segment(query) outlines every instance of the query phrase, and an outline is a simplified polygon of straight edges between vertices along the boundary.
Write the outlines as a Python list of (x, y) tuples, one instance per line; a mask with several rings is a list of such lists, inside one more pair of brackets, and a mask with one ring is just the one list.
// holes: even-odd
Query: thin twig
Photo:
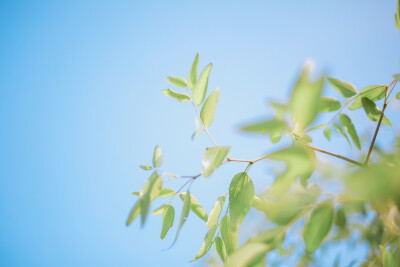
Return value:
[(307, 147), (316, 151), (341, 159), (354, 164), (360, 167), (364, 167), (366, 165), (362, 163), (351, 159), (334, 153), (318, 148), (308, 144), (306, 144)]

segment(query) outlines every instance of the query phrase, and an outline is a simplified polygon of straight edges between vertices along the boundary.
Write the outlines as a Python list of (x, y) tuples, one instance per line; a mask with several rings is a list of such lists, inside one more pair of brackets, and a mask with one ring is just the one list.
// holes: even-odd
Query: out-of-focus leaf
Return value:
[(380, 246), (381, 252), (381, 256), (383, 267), (395, 267), (394, 263), (393, 254), (384, 247), (382, 246)]
[[(362, 97), (362, 104), (365, 112), (368, 117), (371, 121), (379, 121), (379, 119), (381, 115), (382, 112), (381, 111), (374, 102), (367, 98)], [(383, 123), (389, 126), (392, 126), (391, 122), (389, 120), (385, 115), (382, 120), (382, 124)]]
[(164, 95), (175, 99), (180, 102), (186, 102), (190, 101), (190, 99), (189, 95), (185, 93), (181, 93), (173, 90), (171, 89), (166, 89), (161, 91)]
[(196, 118), (198, 117), (195, 117), (195, 121), (196, 129), (191, 138), (192, 140), (196, 140), (195, 139), (197, 136), (200, 130), (200, 124), (198, 119)]
[(201, 247), (199, 251), (193, 260), (190, 261), (192, 262), (202, 257), (210, 250), (213, 240), (215, 233), (217, 229), (217, 226), (215, 226), (208, 230)]
[(347, 218), (346, 220), (346, 215), (343, 209), (341, 208), (340, 208), (336, 211), (334, 220), (336, 225), (341, 228), (343, 229), (346, 228)]
[(317, 249), (328, 234), (331, 228), (333, 220), (334, 213), (333, 209), (333, 205), (330, 201), (326, 201), (319, 204), (312, 212), (310, 218), (304, 227), (303, 236), (306, 245), (305, 249), (306, 253), (310, 254), (314, 253), (316, 249)]
[(191, 197), (189, 189), (188, 189), (185, 195), (183, 206), (180, 218), (179, 223), (178, 229), (174, 240), (171, 246), (173, 246), (177, 239), (179, 235), (181, 229), (187, 218), (189, 214), (191, 203)]
[(168, 204), (164, 210), (163, 211), (163, 224), (161, 234), (161, 239), (164, 239), (168, 231), (173, 225), (175, 213), (175, 210), (173, 206), (169, 204)]
[(161, 148), (158, 144), (155, 148), (153, 156), (153, 166), (156, 168), (160, 167), (162, 163), (162, 155)]
[(332, 123), (333, 126), (335, 130), (339, 133), (346, 139), (349, 144), (350, 148), (352, 147), (350, 140), (346, 134), (340, 126), (334, 123)]
[(396, 99), (399, 99), (400, 101), (400, 93), (399, 91), (396, 95)]
[(400, 73), (396, 73), (398, 74), (394, 74), (393, 77), (394, 79), (399, 80), (400, 80)]
[(209, 65), (207, 65), (200, 75), (200, 76), (193, 90), (193, 95), (192, 95), (194, 103), (198, 106), (204, 101), (207, 91), (209, 75), (211, 70), (212, 64), (211, 62)]
[(358, 149), (361, 150), (361, 147), (358, 135), (352, 121), (351, 120), (348, 116), (344, 114), (340, 114), (340, 120), (343, 126), (346, 131), (350, 136), (353, 142)]
[(148, 165), (140, 165), (140, 168), (144, 170), (151, 170), (152, 168), (152, 166)]
[(358, 95), (354, 98), (353, 102), (349, 109), (354, 110), (362, 107), (362, 103), (361, 101), (362, 97), (366, 97), (375, 102), (385, 97), (386, 87), (386, 85), (372, 85), (374, 86), (370, 86), (366, 87), (360, 91)]
[(140, 196), (140, 192), (132, 192), (132, 195), (139, 196)]
[(242, 172), (235, 175), (232, 180), (230, 184), (229, 191), (229, 207), (231, 218), (231, 223), (234, 228), (239, 225), (246, 215), (251, 206), (254, 196), (254, 187), (253, 183), (247, 173)]
[(395, 24), (398, 30), (400, 30), (400, 1), (398, 1), (397, 6), (397, 10), (395, 14)]
[(132, 223), (135, 218), (140, 214), (140, 198), (135, 204), (131, 210), (128, 217), (126, 224), (128, 226)]
[(181, 77), (169, 76), (171, 77), (167, 77), (167, 81), (172, 84), (179, 87), (184, 88), (187, 86), (187, 83), (185, 79)]
[(141, 215), (141, 220), (143, 226), (145, 222), (147, 217), (150, 206), (150, 204), (154, 198), (158, 196), (161, 189), (161, 179), (157, 172), (153, 172), (153, 173), (146, 183), (141, 192), (140, 191), (141, 197), (140, 203)]
[(327, 124), (322, 124), (324, 125), (318, 125), (310, 128), (305, 131), (308, 132), (312, 131), (316, 129), (319, 129), (324, 128), (328, 126)]
[(331, 139), (331, 129), (327, 127), (324, 131), (324, 135), (329, 142)]
[(271, 142), (275, 144), (276, 143), (280, 141), (282, 134), (279, 132), (272, 132), (269, 137)]
[(284, 226), (277, 226), (277, 227), (269, 229), (260, 233), (256, 236), (250, 238), (248, 242), (259, 242), (267, 244), (271, 244), (273, 246), (277, 243), (279, 243), (283, 241), (285, 236), (286, 227)]
[(205, 128), (206, 128), (210, 127), (214, 119), (217, 104), (219, 96), (219, 88), (216, 88), (209, 96), (204, 103), (201, 110), (200, 117), (203, 123)]
[(218, 220), (226, 198), (226, 194), (224, 194), (217, 199), (212, 208), (209, 215), (206, 226), (210, 228), (215, 226), (218, 225)]
[(254, 242), (250, 242), (243, 245), (230, 256), (228, 262), (227, 267), (244, 267), (249, 266), (249, 263), (255, 258), (259, 256), (267, 253), (271, 248), (270, 246), (263, 243)]
[(202, 165), (202, 173), (203, 177), (207, 177), (218, 167), (219, 167), (223, 160), (226, 156), (228, 153), (230, 149), (230, 147), (223, 146), (219, 146), (217, 147), (208, 148), (203, 152)]
[(327, 79), (331, 86), (339, 92), (343, 97), (348, 98), (353, 96), (357, 94), (357, 91), (354, 85), (348, 82), (347, 82), (337, 79), (329, 77), (327, 77)]
[(286, 123), (284, 121), (274, 118), (275, 119), (266, 120), (259, 122), (253, 123), (240, 128), (241, 131), (260, 134), (265, 134), (273, 132), (280, 132), (284, 131), (287, 127)]
[(187, 84), (189, 89), (193, 89), (197, 81), (197, 75), (198, 65), (199, 57), (199, 53), (197, 53), (195, 58), (192, 64), (191, 69), (189, 73), (188, 79), (188, 83)]
[(161, 206), (157, 208), (153, 211), (152, 211), (151, 215), (160, 215), (164, 213), (164, 209), (168, 207), (168, 204), (162, 204)]
[(229, 215), (225, 215), (221, 220), (220, 225), (220, 230), (221, 236), (226, 248), (228, 255), (230, 254), (238, 248), (238, 234), (237, 230), (234, 229), (231, 224), (231, 220)]
[(319, 107), (318, 108), (318, 112), (330, 112), (339, 110), (341, 108), (341, 104), (337, 99), (330, 97), (321, 97), (321, 98), (318, 103)]
[(284, 120), (285, 116), (286, 113), (288, 109), (288, 105), (286, 104), (273, 101), (269, 102), (269, 103), (273, 110), (276, 117), (277, 118), (280, 120)]
[(216, 251), (220, 257), (223, 263), (225, 263), (226, 262), (228, 258), (227, 257), (227, 253), (225, 245), (222, 239), (218, 236), (216, 236), (214, 240), (214, 247)]
[[(191, 199), (190, 208), (198, 217), (206, 222), (207, 222), (208, 218), (206, 211), (204, 209), (198, 200), (194, 195), (191, 195)], [(181, 199), (184, 201), (185, 197), (185, 193), (180, 193), (182, 194), (179, 194)]]
[(159, 197), (170, 197), (175, 195), (176, 193), (175, 191), (169, 188), (162, 188), (158, 196)]

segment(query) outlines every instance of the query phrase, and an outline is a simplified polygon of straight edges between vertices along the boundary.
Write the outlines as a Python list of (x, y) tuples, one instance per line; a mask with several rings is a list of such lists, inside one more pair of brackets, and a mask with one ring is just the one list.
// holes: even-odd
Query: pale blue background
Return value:
[[(199, 266), (203, 263), (185, 264), (197, 253), (206, 232), (204, 224), (194, 215), (190, 216), (175, 246), (168, 251), (160, 252), (171, 244), (176, 227), (164, 241), (160, 241), (161, 217), (152, 217), (142, 230), (137, 220), (129, 229), (124, 224), (128, 213), (136, 198), (129, 194), (139, 189), (149, 174), (139, 169), (138, 164), (150, 164), (154, 146), (159, 143), (163, 149), (165, 170), (187, 175), (199, 173), (202, 149), (212, 143), (202, 134), (195, 143), (189, 139), (194, 129), (194, 114), (190, 105), (176, 102), (163, 96), (159, 91), (168, 87), (165, 77), (173, 75), (186, 77), (196, 52), (200, 52), (200, 70), (209, 62), (214, 63), (208, 88), (221, 87), (220, 101), (214, 124), (210, 129), (218, 143), (232, 146), (232, 157), (254, 158), (274, 149), (266, 138), (251, 138), (238, 132), (237, 127), (244, 122), (268, 115), (267, 99), (286, 99), (296, 76), (305, 59), (314, 58), (318, 70), (353, 83), (360, 89), (370, 84), (388, 84), (392, 73), (399, 72), (400, 36), (394, 25), (395, 1), (133, 1), (2, 1), (0, 6), (0, 266)], [(193, 184), (192, 191), (208, 211), (217, 197), (225, 192), (231, 177), (246, 166), (239, 163), (222, 167), (206, 180), (202, 178)], [(317, 135), (314, 144), (356, 158), (360, 156), (358, 150), (348, 151), (344, 140), (330, 145)], [(252, 167), (250, 174), (258, 188), (271, 182), (267, 165), (259, 164)], [(389, 118), (398, 130), (398, 104), (389, 106)], [(393, 135), (383, 126), (382, 139), (390, 146)], [(358, 126), (365, 123), (371, 130), (372, 126), (361, 113), (354, 122)], [(331, 257), (320, 258), (321, 265), (327, 266), (337, 254), (331, 253)], [(337, 93), (327, 86), (327, 94), (338, 97)], [(346, 260), (364, 255), (362, 249)], [(244, 237), (252, 229), (248, 227), (240, 233)], [(176, 188), (182, 181), (167, 185)], [(177, 215), (181, 203), (176, 198)]]

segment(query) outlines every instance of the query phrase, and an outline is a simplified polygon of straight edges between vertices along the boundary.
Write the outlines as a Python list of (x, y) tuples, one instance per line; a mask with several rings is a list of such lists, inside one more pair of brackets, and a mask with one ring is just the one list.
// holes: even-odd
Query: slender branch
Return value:
[(306, 144), (307, 147), (316, 151), (332, 156), (346, 161), (356, 165), (360, 167), (364, 167), (365, 165), (365, 164), (351, 159), (334, 153), (318, 148), (308, 144)]

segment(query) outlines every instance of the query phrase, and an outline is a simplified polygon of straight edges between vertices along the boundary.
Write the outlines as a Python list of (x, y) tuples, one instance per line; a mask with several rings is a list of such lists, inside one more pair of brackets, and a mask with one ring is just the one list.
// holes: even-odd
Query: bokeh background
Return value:
[[(316, 73), (324, 73), (354, 83), (359, 90), (368, 85), (391, 83), (393, 73), (399, 72), (400, 36), (394, 25), (395, 0), (365, 1), (94, 1), (3, 1), (0, 7), (0, 266), (202, 266), (205, 262), (187, 263), (198, 252), (207, 229), (202, 221), (192, 214), (187, 221), (175, 246), (167, 251), (161, 251), (171, 244), (176, 228), (162, 242), (159, 238), (161, 227), (161, 216), (152, 217), (142, 230), (137, 219), (129, 228), (124, 225), (128, 213), (136, 198), (130, 193), (139, 189), (150, 174), (138, 168), (138, 164), (150, 164), (155, 144), (161, 145), (164, 157), (163, 170), (189, 175), (200, 172), (202, 150), (211, 143), (203, 133), (194, 143), (189, 139), (194, 129), (194, 113), (190, 104), (177, 102), (162, 95), (160, 91), (170, 86), (164, 79), (168, 76), (187, 76), (196, 52), (200, 52), (199, 70), (210, 62), (214, 63), (209, 82), (209, 90), (220, 87), (221, 91), (216, 118), (210, 130), (220, 145), (232, 145), (231, 156), (242, 158), (253, 158), (275, 149), (268, 139), (240, 134), (237, 128), (245, 122), (267, 117), (271, 112), (266, 104), (268, 100), (287, 100), (297, 74), (306, 59), (312, 58), (316, 65)], [(234, 163), (218, 169), (210, 178), (197, 180), (190, 189), (208, 211), (217, 197), (226, 192), (231, 178), (246, 166)], [(335, 143), (324, 142), (321, 132), (313, 136), (315, 145), (356, 158), (361, 158), (359, 151), (348, 149), (344, 140), (337, 136)], [(252, 167), (250, 174), (259, 192), (272, 181), (270, 166), (261, 163)], [(354, 122), (357, 127), (364, 127), (365, 138), (369, 137), (374, 126), (360, 112)], [(389, 149), (393, 139), (393, 130), (384, 125), (378, 144)], [(260, 220), (252, 211), (239, 235), (246, 237)], [(387, 111), (395, 129), (399, 126), (399, 109), (394, 102)], [(332, 253), (320, 258), (320, 266), (329, 266), (336, 254)], [(361, 247), (350, 253), (348, 260), (364, 257)], [(332, 88), (326, 86), (326, 95), (340, 97)], [(183, 181), (171, 181), (167, 186), (177, 188)], [(178, 197), (175, 201), (179, 217), (181, 201)], [(338, 247), (344, 254), (348, 249)], [(323, 162), (326, 157), (317, 155)]]

